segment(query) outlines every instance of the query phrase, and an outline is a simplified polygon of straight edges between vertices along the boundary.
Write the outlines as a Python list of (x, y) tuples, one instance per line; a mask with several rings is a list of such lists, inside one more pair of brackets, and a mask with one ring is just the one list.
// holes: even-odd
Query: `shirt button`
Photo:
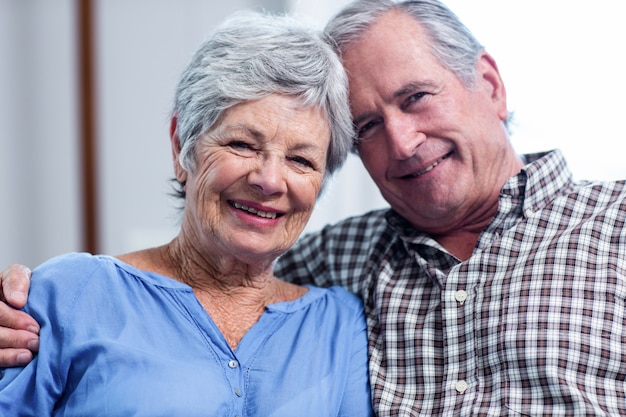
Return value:
[(457, 302), (462, 303), (466, 301), (468, 297), (468, 293), (467, 292), (463, 290), (460, 290), (455, 292), (454, 297)]
[(458, 393), (463, 393), (467, 390), (469, 386), (468, 386), (467, 382), (463, 381), (459, 381), (455, 383), (455, 388)]
[(241, 397), (243, 395), (242, 391), (238, 388), (236, 388), (235, 387), (234, 392), (237, 397)]
[(232, 369), (237, 368), (239, 364), (238, 361), (234, 360), (230, 360), (228, 363), (228, 366)]

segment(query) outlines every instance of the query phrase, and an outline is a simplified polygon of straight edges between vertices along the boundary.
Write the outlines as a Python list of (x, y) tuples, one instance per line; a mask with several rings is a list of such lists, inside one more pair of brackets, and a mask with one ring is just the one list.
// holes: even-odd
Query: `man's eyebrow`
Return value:
[(356, 127), (363, 122), (363, 121), (372, 117), (375, 117), (375, 113), (370, 112), (359, 115), (357, 118), (353, 119), (353, 125)]
[(412, 82), (404, 85), (400, 88), (394, 92), (393, 97), (398, 98), (402, 97), (410, 93), (424, 89), (431, 89), (434, 87), (434, 83), (429, 81), (422, 81), (418, 82)]
[[(391, 96), (396, 99), (401, 98), (408, 94), (426, 89), (427, 90), (431, 90), (436, 87), (435, 83), (431, 81), (418, 81), (414, 82), (411, 82), (404, 85), (397, 90)], [(372, 117), (376, 117), (377, 113), (369, 112), (361, 115), (353, 119), (353, 125), (357, 126), (365, 120)]]

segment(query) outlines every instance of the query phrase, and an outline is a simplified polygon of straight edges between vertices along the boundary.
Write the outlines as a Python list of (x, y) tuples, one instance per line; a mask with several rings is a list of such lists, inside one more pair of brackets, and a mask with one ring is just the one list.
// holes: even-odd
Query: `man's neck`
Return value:
[(459, 232), (452, 235), (436, 236), (433, 238), (451, 254), (460, 260), (464, 261), (470, 258), (473, 252), (480, 235), (480, 232)]

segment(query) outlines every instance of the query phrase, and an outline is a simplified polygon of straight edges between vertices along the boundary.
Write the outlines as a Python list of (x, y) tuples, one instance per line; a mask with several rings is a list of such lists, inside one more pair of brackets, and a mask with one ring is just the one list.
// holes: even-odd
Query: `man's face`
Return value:
[(351, 106), (357, 132), (360, 138), (359, 154), (366, 168), (391, 206), (416, 227), (431, 233), (444, 233), (461, 228), (469, 222), (480, 221), (496, 205), (499, 191), (506, 178), (518, 171), (519, 165), (510, 146), (503, 122), (507, 116), (505, 91), (496, 67), (490, 56), (483, 52), (476, 65), (477, 78), (474, 86), (468, 89), (450, 70), (440, 64), (431, 53), (425, 32), (413, 18), (403, 12), (391, 11), (383, 15), (359, 40), (348, 45), (343, 52), (343, 60), (349, 77)]

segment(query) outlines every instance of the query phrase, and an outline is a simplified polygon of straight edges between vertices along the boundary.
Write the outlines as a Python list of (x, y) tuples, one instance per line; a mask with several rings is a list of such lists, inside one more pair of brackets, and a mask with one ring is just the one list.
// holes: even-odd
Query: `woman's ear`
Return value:
[(507, 109), (506, 90), (503, 81), (501, 77), (496, 63), (492, 56), (483, 50), (477, 62), (476, 67), (478, 79), (483, 82), (483, 85), (487, 88), (498, 115), (500, 119), (504, 121), (509, 117), (509, 113)]
[(184, 184), (187, 179), (187, 172), (180, 163), (180, 159), (181, 147), (177, 126), (178, 116), (176, 112), (172, 117), (170, 123), (170, 137), (172, 153), (174, 167), (174, 171), (177, 181)]

